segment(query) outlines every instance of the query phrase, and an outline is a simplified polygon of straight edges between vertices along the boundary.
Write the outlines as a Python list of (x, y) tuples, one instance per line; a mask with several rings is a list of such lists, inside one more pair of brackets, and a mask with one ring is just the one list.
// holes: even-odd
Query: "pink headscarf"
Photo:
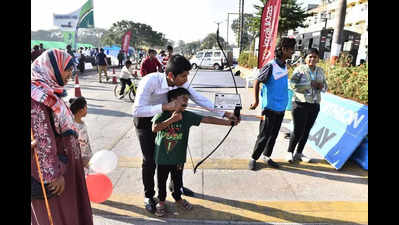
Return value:
[(64, 84), (62, 80), (61, 74), (71, 62), (72, 58), (69, 54), (61, 50), (54, 49), (44, 51), (37, 59), (35, 59), (31, 66), (31, 98), (36, 101), (42, 103), (47, 106), (52, 110), (56, 132), (59, 134), (63, 134), (66, 132), (70, 132), (74, 133), (78, 131), (76, 127), (74, 126), (73, 115), (66, 103), (62, 100), (61, 96), (66, 92), (64, 89)]

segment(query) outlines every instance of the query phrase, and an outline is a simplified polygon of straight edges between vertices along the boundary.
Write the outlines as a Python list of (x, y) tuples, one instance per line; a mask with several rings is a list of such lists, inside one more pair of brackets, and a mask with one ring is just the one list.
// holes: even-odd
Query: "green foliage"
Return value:
[[(249, 50), (250, 45), (252, 40), (254, 40), (259, 28), (258, 26), (258, 28), (254, 30), (251, 26), (252, 22), (253, 21), (255, 17), (251, 14), (244, 14), (243, 33), (242, 42), (243, 50)], [(236, 19), (232, 21), (231, 27), (236, 37), (236, 42), (239, 43), (240, 37), (240, 33), (239, 31), (240, 27), (239, 18)]]
[(328, 87), (328, 92), (349, 99), (356, 101), (363, 104), (368, 105), (368, 65), (360, 66), (343, 66), (340, 62), (333, 66), (330, 62), (320, 61), (318, 65), (325, 71)]
[(238, 62), (239, 65), (244, 67), (249, 68), (257, 67), (258, 63), (258, 59), (257, 56), (253, 55), (252, 53), (244, 52), (239, 55)]
[(131, 21), (122, 20), (115, 23), (113, 23), (112, 27), (106, 32), (102, 38), (103, 42), (110, 45), (115, 44), (120, 45), (122, 41), (122, 38), (125, 33), (130, 30), (131, 32), (130, 46), (137, 47), (149, 46), (154, 47), (165, 47), (167, 43), (167, 39), (164, 38), (164, 34), (156, 31), (152, 30), (152, 27), (146, 24), (139, 23), (135, 23)]
[[(200, 48), (200, 50), (205, 49), (219, 48), (217, 44), (217, 42), (216, 33), (210, 33), (205, 37), (201, 43)], [(223, 38), (219, 36), (219, 40), (223, 48), (225, 46), (225, 42)]]
[[(85, 43), (90, 44), (94, 46), (102, 46), (102, 42), (101, 44), (99, 37), (107, 30), (100, 28), (88, 29), (80, 28), (78, 31), (78, 39), (77, 41), (79, 46), (79, 43)], [(59, 42), (63, 42), (64, 40), (62, 32), (60, 29), (54, 29), (50, 30), (45, 30), (31, 31), (31, 40), (53, 41)]]
[[(296, 0), (281, 0), (281, 6), (279, 19), (278, 32), (278, 37), (285, 33), (289, 30), (293, 29), (297, 29), (299, 27), (306, 27), (304, 23), (307, 17), (311, 16), (313, 14), (308, 14), (305, 10), (301, 9)], [(262, 14), (263, 7), (267, 2), (267, 0), (259, 0), (261, 5), (253, 5), (258, 11), (255, 18), (252, 19), (251, 25), (252, 29), (256, 29), (258, 31), (257, 36), (259, 36), (260, 23)]]

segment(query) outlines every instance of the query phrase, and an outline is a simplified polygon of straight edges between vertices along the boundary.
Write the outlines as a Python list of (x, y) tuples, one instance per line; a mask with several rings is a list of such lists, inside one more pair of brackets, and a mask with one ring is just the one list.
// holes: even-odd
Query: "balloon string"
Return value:
[[(33, 150), (37, 168), (38, 170), (40, 180), (43, 193), (44, 194), (45, 202), (46, 207), (49, 220), (51, 225), (54, 225), (53, 222), (51, 213), (45, 189), (42, 174), (40, 168), (39, 162), (38, 161), (38, 157), (34, 146)], [(31, 130), (31, 142), (35, 142), (34, 137), (32, 127)]]

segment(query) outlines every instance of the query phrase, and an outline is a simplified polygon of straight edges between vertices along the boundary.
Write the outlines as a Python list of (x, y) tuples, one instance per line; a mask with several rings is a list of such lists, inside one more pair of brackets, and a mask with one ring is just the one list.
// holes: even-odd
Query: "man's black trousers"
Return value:
[(275, 111), (267, 109), (262, 110), (262, 115), (264, 115), (264, 119), (260, 120), (259, 131), (252, 155), (252, 158), (255, 160), (259, 159), (260, 155), (262, 154), (268, 157), (270, 157), (272, 153), (274, 145), (280, 129), (284, 116), (284, 111), (280, 112)]

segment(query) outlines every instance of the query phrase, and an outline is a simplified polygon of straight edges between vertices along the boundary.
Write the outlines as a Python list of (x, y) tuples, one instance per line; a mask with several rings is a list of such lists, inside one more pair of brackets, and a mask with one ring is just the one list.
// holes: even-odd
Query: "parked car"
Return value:
[(190, 60), (191, 66), (192, 64), (192, 69), (197, 69), (198, 67), (202, 68), (218, 70), (222, 70), (227, 63), (226, 59), (225, 59), (221, 50), (209, 49), (205, 50), (202, 50), (196, 53)]

